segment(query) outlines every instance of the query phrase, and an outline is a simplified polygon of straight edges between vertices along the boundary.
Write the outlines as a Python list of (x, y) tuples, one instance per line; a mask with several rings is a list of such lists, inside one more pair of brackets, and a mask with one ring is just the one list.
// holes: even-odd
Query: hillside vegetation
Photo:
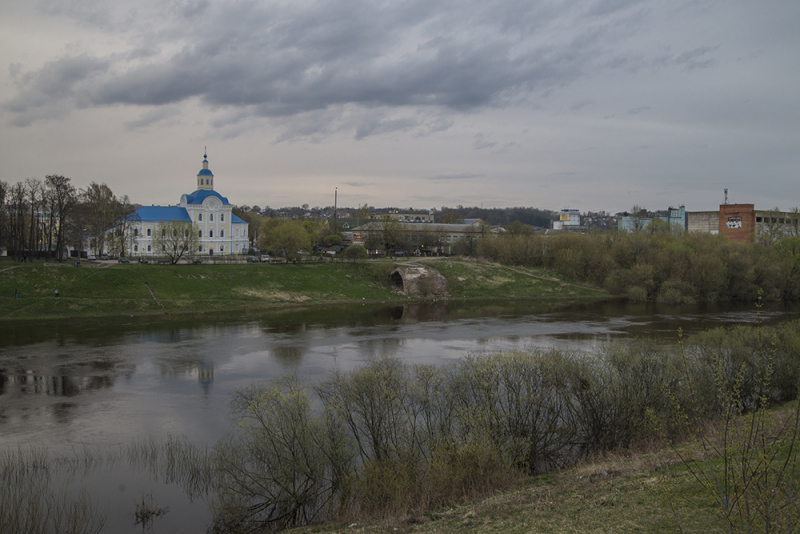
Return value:
[(672, 233), (669, 228), (655, 225), (644, 231), (597, 234), (561, 234), (550, 236), (523, 232), (508, 233), (493, 239), (481, 239), (475, 250), (478, 255), (506, 265), (540, 267), (574, 280), (580, 280), (637, 301), (650, 300), (671, 303), (730, 301), (756, 301), (761, 290), (765, 300), (798, 300), (800, 296), (800, 236), (785, 236), (774, 244), (733, 242), (724, 236), (698, 233)]
[[(199, 312), (239, 308), (252, 309), (269, 306), (372, 301), (404, 301), (409, 299), (391, 288), (389, 277), (395, 264), (388, 261), (285, 265), (246, 264), (232, 265), (151, 265), (129, 264), (93, 265), (86, 263), (80, 269), (68, 264), (44, 263), (17, 263), (2, 261), (0, 268), (0, 320), (68, 316), (91, 316), (125, 314)], [(570, 283), (541, 269), (504, 267), (497, 264), (445, 260), (427, 264), (433, 270), (441, 270), (451, 287), (449, 298), (546, 298), (551, 299), (604, 298), (605, 292)], [(56, 288), (61, 296), (55, 299)]]

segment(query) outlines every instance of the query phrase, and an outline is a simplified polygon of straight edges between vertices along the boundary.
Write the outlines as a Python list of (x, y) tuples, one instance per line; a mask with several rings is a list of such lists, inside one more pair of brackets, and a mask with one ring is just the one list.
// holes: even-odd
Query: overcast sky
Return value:
[(107, 183), (115, 193), (144, 204), (174, 204), (194, 189), (206, 145), (216, 188), (233, 203), (265, 206), (332, 205), (335, 187), (341, 204), (428, 208), (454, 205), (621, 211), (637, 204), (654, 210), (684, 204), (690, 210), (716, 210), (727, 187), (730, 201), (787, 209), (800, 205), (800, 5), (797, 0), (599, 0), (593, 1), (483, 0), (335, 1), (206, 0), (3, 0), (0, 22), (0, 151), (3, 182), (63, 173), (81, 188), (93, 181)]

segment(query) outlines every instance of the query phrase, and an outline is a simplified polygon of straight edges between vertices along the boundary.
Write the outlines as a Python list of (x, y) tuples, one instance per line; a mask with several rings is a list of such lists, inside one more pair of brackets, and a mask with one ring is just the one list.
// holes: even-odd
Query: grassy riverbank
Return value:
[[(388, 279), (395, 263), (373, 262), (284, 265), (249, 264), (233, 265), (185, 265), (91, 264), (85, 261), (83, 267), (77, 268), (68, 263), (16, 263), (0, 260), (0, 320), (64, 317), (203, 312), (232, 309), (254, 309), (291, 304), (310, 305), (329, 303), (376, 301), (404, 302), (410, 299), (391, 289)], [(425, 263), (429, 269), (441, 272), (448, 280), (451, 299), (491, 298), (502, 299), (594, 299), (606, 297), (603, 291), (570, 282), (537, 268), (512, 268), (494, 264), (444, 259)], [(57, 288), (60, 294), (57, 300), (53, 294)]]
[(639, 533), (644, 532), (670, 534), (679, 531), (669, 499), (677, 506), (678, 521), (683, 532), (727, 532), (727, 524), (719, 518), (714, 507), (687, 470), (670, 449), (633, 452), (625, 451), (582, 463), (576, 467), (550, 474), (532, 477), (520, 482), (512, 489), (480, 499), (408, 516), (380, 518), (353, 518), (343, 521), (292, 529), (294, 534), (367, 534), (387, 532), (434, 534), (465, 531), (475, 534), (521, 534), (534, 532), (538, 534)]

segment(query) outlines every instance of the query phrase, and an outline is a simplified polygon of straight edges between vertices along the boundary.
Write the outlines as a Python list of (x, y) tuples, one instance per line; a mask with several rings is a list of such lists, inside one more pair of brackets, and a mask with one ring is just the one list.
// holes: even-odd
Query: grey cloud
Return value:
[(643, 0), (602, 0), (595, 2), (587, 11), (588, 16), (603, 16), (621, 11), (633, 6), (643, 4)]
[(356, 139), (362, 139), (369, 136), (384, 133), (401, 130), (408, 130), (418, 126), (418, 122), (410, 118), (402, 118), (400, 119), (389, 119), (360, 124), (356, 129)]
[(508, 152), (513, 148), (520, 146), (519, 143), (515, 142), (509, 142), (504, 144), (495, 152), (498, 154), (504, 154)]
[(706, 45), (687, 51), (685, 51), (676, 56), (668, 52), (657, 56), (652, 62), (652, 66), (657, 67), (679, 66), (689, 71), (700, 68), (708, 68), (716, 66), (717, 63), (715, 58), (705, 57), (710, 53), (720, 49), (719, 45), (713, 46)]
[[(37, 120), (50, 116), (59, 117), (69, 112), (71, 107), (83, 107), (88, 105), (86, 86), (88, 82), (108, 72), (112, 61), (107, 58), (98, 58), (86, 55), (66, 57), (47, 63), (38, 71), (31, 73), (21, 73), (20, 69), (14, 68), (14, 80), (19, 90), (19, 95), (3, 103), (3, 109), (15, 115), (11, 123), (18, 126), (26, 126)], [(65, 105), (64, 100), (69, 100), (69, 105)]]
[(177, 106), (172, 106), (170, 107), (160, 107), (151, 110), (145, 113), (138, 119), (133, 121), (129, 121), (125, 123), (126, 130), (130, 131), (134, 130), (173, 119), (179, 115), (180, 111)]
[(344, 186), (345, 185), (356, 188), (367, 187), (375, 185), (376, 184), (372, 182), (354, 181), (347, 181), (349, 182), (344, 182)]
[(632, 115), (636, 115), (642, 113), (651, 109), (651, 107), (649, 106), (642, 106), (634, 108), (628, 110), (626, 114)]
[(113, 24), (114, 16), (113, 18), (110, 2), (106, 0), (40, 0), (37, 6), (39, 12), (50, 16), (67, 17), (74, 19), (86, 26), (111, 28)]
[(210, 5), (209, 0), (184, 0), (186, 1), (175, 2), (171, 7), (174, 13), (182, 18), (191, 20), (207, 12)]
[(427, 178), (429, 180), (433, 182), (465, 181), (470, 180), (485, 178), (484, 174), (469, 173), (463, 172), (465, 173), (450, 173), (438, 175)]
[[(117, 26), (130, 21), (131, 51), (112, 57), (81, 56), (60, 58), (23, 77), (17, 97), (5, 103), (5, 109), (17, 115), (17, 123), (27, 124), (45, 115), (43, 109), (55, 102), (65, 108), (120, 105), (161, 106), (198, 98), (223, 115), (216, 124), (234, 132), (234, 124), (259, 117), (278, 122), (291, 117), (292, 123), (278, 141), (328, 135), (349, 127), (357, 139), (394, 131), (411, 131), (421, 135), (449, 127), (448, 114), (470, 112), (484, 107), (512, 105), (533, 94), (544, 95), (577, 79), (594, 67), (624, 58), (597, 60), (608, 55), (624, 24), (613, 18), (639, 2), (631, 0), (604, 0), (594, 3), (588, 13), (603, 15), (603, 21), (584, 26), (574, 22), (581, 15), (567, 6), (518, 0), (453, 0), (377, 3), (365, 0), (276, 4), (252, 0), (229, 1), (188, 0), (171, 4), (158, 24), (156, 15), (134, 17), (129, 13), (116, 17)], [(72, 10), (80, 20), (90, 20), (92, 2), (61, 5), (53, 1), (47, 4), (47, 11), (60, 14)], [(398, 117), (385, 113), (352, 120), (347, 111), (354, 106), (360, 110), (427, 109), (425, 118), (407, 112)], [(681, 55), (673, 61), (692, 69), (707, 64), (702, 58), (712, 49), (698, 49)], [(111, 17), (99, 6), (97, 17)]]
[(494, 147), (498, 143), (494, 142), (488, 141), (482, 133), (475, 134), (475, 140), (472, 146), (477, 150)]
[(684, 65), (686, 69), (690, 70), (698, 68), (708, 68), (716, 65), (715, 59), (711, 58), (701, 59), (709, 53), (717, 50), (720, 46), (703, 46), (690, 51), (684, 52), (675, 59), (675, 64)]
[(588, 106), (592, 104), (594, 102), (591, 100), (582, 100), (584, 101), (577, 102), (569, 108), (573, 111), (577, 111)]

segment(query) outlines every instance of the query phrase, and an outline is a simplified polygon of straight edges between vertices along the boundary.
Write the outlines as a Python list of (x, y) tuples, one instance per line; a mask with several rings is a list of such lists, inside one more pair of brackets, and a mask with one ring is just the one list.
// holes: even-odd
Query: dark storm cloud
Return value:
[[(149, 18), (127, 12), (112, 20), (102, 2), (47, 3), (45, 12), (70, 13), (81, 20), (122, 28), (132, 44), (127, 54), (65, 56), (20, 77), (18, 95), (4, 104), (18, 125), (28, 124), (58, 110), (63, 113), (77, 107), (126, 105), (163, 106), (197, 98), (225, 114), (215, 119), (233, 133), (238, 124), (256, 117), (302, 119), (283, 137), (324, 135), (347, 128), (358, 138), (394, 131), (414, 131), (420, 134), (450, 125), (443, 115), (508, 104), (570, 84), (595, 66), (612, 64), (625, 56), (612, 54), (613, 42), (629, 32), (624, 23), (641, 3), (633, 0), (602, 0), (594, 3), (444, 0), (305, 2), (279, 4), (250, 0), (214, 2), (199, 0), (176, 2)], [(703, 47), (668, 58), (686, 69), (713, 66), (712, 47)], [(588, 18), (596, 22), (577, 25), (574, 20)], [(476, 141), (476, 149), (494, 146)], [(398, 117), (390, 110), (404, 110)]]
[(22, 74), (17, 65), (11, 65), (12, 80), (19, 89), (19, 96), (5, 103), (4, 108), (14, 114), (12, 125), (25, 126), (38, 119), (60, 117), (70, 111), (61, 105), (64, 100), (71, 99), (74, 106), (83, 107), (90, 104), (89, 97), (79, 89), (84, 81), (108, 70), (112, 61), (108, 58), (98, 58), (86, 55), (80, 55), (49, 62), (36, 72)]

